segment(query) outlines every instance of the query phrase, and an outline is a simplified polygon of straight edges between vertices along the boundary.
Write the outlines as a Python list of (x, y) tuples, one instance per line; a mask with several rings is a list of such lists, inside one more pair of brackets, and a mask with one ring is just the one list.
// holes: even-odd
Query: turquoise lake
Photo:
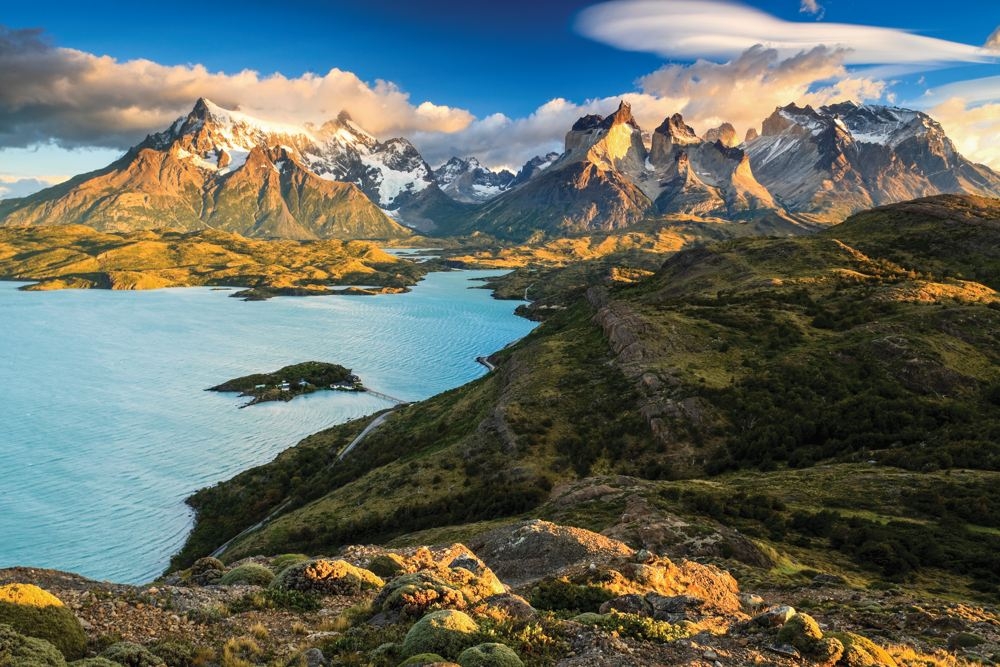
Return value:
[(387, 402), (366, 394), (321, 392), (284, 403), (265, 403), (238, 410), (245, 399), (203, 390), (231, 378), (307, 360), (329, 361), (351, 367), (368, 387), (405, 400), (419, 400), (470, 381), (487, 371), (474, 360), (525, 336), (535, 324), (512, 314), (518, 302), (495, 300), (473, 280), (498, 272), (465, 271), (431, 274), (408, 294), (371, 297), (299, 297), (248, 303), (228, 297), (229, 291), (193, 288), (132, 292), (89, 291), (19, 292), (17, 283), (0, 283), (0, 546), (0, 567), (19, 565), (70, 570), (93, 578), (135, 583), (149, 581), (161, 574), (191, 528), (192, 514), (182, 501), (194, 491), (269, 460), (310, 433), (391, 406)]

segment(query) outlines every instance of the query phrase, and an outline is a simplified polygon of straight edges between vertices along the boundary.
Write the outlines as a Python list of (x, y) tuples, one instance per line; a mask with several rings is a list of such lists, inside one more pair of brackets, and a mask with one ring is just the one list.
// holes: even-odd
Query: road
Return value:
[[(373, 419), (329, 465), (329, 468), (341, 461), (374, 430), (384, 423), (389, 416), (405, 404), (402, 404), (385, 412)], [(286, 500), (260, 521), (247, 528), (228, 540), (209, 555), (218, 559), (233, 542), (259, 529), (268, 523), (287, 507), (292, 500)]]

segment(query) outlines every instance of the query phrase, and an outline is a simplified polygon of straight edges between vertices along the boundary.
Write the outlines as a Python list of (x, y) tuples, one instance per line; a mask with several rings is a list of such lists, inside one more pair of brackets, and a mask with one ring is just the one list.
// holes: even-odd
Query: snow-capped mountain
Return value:
[(479, 203), (487, 201), (497, 196), (511, 187), (516, 175), (505, 169), (495, 172), (481, 165), (475, 157), (460, 158), (454, 157), (433, 171), (434, 178), (443, 192), (457, 201), (469, 203)]
[(555, 152), (551, 152), (543, 156), (536, 156), (527, 161), (518, 172), (510, 184), (511, 188), (518, 187), (546, 169), (556, 162), (561, 155)]
[(779, 108), (764, 122), (759, 137), (749, 137), (744, 145), (754, 171), (760, 181), (788, 211), (818, 222), (838, 222), (851, 213), (874, 206), (943, 193), (966, 193), (1000, 197), (1000, 176), (987, 167), (970, 162), (959, 154), (938, 123), (922, 112), (887, 106), (862, 105), (846, 102), (816, 109), (791, 105)]
[(184, 229), (215, 227), (248, 235), (296, 238), (397, 238), (410, 234), (381, 210), (401, 203), (407, 197), (431, 185), (427, 166), (406, 140), (377, 141), (344, 116), (319, 128), (272, 123), (222, 108), (201, 98), (187, 116), (179, 119), (166, 130), (150, 136), (110, 166), (21, 199), (4, 201), (0, 207), (0, 224), (60, 224), (79, 223), (114, 231), (168, 227)]
[(272, 123), (235, 111), (225, 109), (205, 99), (200, 99), (186, 119), (179, 119), (168, 131), (152, 136), (153, 146), (159, 149), (179, 141), (187, 146), (195, 163), (203, 168), (234, 171), (253, 147), (285, 146), (297, 152), (303, 165), (316, 175), (327, 180), (354, 183), (381, 208), (391, 211), (398, 209), (414, 196), (435, 183), (430, 168), (407, 139), (396, 138), (381, 142), (353, 121), (345, 111), (318, 127), (310, 124), (300, 126)]

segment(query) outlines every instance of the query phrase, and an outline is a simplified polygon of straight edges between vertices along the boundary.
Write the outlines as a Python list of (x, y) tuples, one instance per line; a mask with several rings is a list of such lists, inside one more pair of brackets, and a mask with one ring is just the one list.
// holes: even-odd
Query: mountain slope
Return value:
[[(188, 563), (287, 501), (276, 518), (233, 545), (231, 557), (298, 550), (331, 550), (345, 542), (388, 539), (417, 530), (453, 526), (451, 535), (470, 522), (518, 515), (534, 507), (604, 529), (632, 509), (604, 507), (598, 499), (627, 475), (649, 479), (705, 478), (684, 484), (626, 483), (650, 490), (649, 502), (678, 501), (691, 512), (729, 518), (728, 508), (756, 508), (762, 538), (833, 567), (891, 576), (948, 576), (989, 596), (997, 592), (997, 539), (982, 522), (988, 514), (921, 501), (865, 495), (867, 518), (834, 511), (826, 528), (807, 533), (831, 506), (799, 498), (797, 525), (777, 501), (719, 497), (731, 476), (750, 490), (766, 485), (787, 496), (796, 469), (808, 469), (815, 486), (800, 491), (847, 499), (864, 469), (872, 480), (906, 477), (923, 486), (921, 471), (968, 467), (968, 497), (1000, 504), (1000, 423), (996, 409), (1000, 379), (1000, 295), (984, 285), (925, 275), (877, 255), (870, 256), (836, 239), (836, 228), (828, 235), (782, 239), (747, 238), (685, 250), (670, 257), (656, 275), (623, 287), (594, 285), (583, 299), (571, 297), (525, 340), (491, 357), (499, 370), (464, 387), (396, 411), (340, 464), (327, 467), (365, 424), (364, 419), (316, 434), (271, 463), (193, 497), (200, 521), (178, 563)], [(946, 223), (927, 221), (928, 233), (947, 234)], [(882, 246), (888, 253), (895, 244), (887, 233)], [(896, 518), (914, 516), (921, 521), (894, 523)], [(941, 550), (919, 549), (926, 543), (939, 543)], [(589, 474), (613, 475), (589, 483)], [(246, 498), (262, 499), (248, 509)]]
[(433, 172), (436, 182), (447, 195), (458, 201), (468, 203), (477, 203), (487, 201), (495, 197), (509, 188), (515, 178), (514, 174), (506, 170), (494, 172), (482, 166), (475, 157), (462, 158), (454, 157)]
[(746, 143), (745, 148), (758, 179), (788, 210), (821, 222), (838, 222), (849, 214), (875, 206), (944, 193), (962, 193), (990, 196), (1000, 195), (1000, 176), (985, 166), (971, 163), (959, 154), (938, 123), (924, 113), (894, 107), (859, 105), (846, 102), (816, 109), (791, 105), (777, 109), (764, 123), (760, 136)]
[[(269, 123), (220, 108), (206, 100), (199, 100), (192, 112), (161, 133), (150, 136), (109, 167), (22, 199), (0, 202), (0, 225), (85, 224), (107, 232), (168, 227), (185, 230), (212, 227), (257, 237), (314, 238), (402, 238), (411, 233), (387, 217), (356, 185), (323, 178), (315, 167), (318, 153), (325, 156), (324, 168), (334, 163), (336, 155), (317, 146), (333, 147), (344, 137), (340, 129), (324, 126), (321, 143), (309, 129)], [(384, 181), (373, 182), (373, 186), (384, 187)]]

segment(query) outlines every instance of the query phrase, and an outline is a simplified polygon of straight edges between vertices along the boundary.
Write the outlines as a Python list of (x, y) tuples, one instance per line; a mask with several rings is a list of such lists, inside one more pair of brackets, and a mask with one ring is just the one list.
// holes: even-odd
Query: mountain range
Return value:
[(842, 103), (813, 109), (792, 104), (779, 108), (741, 140), (728, 122), (699, 134), (677, 113), (646, 134), (625, 102), (610, 116), (582, 116), (566, 133), (564, 152), (535, 157), (517, 171), (491, 171), (473, 157), (454, 157), (434, 170), (406, 138), (376, 139), (345, 112), (319, 126), (272, 123), (200, 99), (188, 115), (138, 144), (113, 164), (24, 198), (0, 201), (0, 225), (84, 224), (110, 232), (169, 227), (184, 230), (214, 228), (256, 237), (393, 239), (418, 231), (440, 234), (485, 232), (511, 241), (622, 229), (663, 218), (747, 222), (763, 233), (795, 233), (838, 221), (861, 209), (941, 193), (1000, 196), (1000, 174), (962, 157), (937, 122), (924, 113), (900, 108)]

